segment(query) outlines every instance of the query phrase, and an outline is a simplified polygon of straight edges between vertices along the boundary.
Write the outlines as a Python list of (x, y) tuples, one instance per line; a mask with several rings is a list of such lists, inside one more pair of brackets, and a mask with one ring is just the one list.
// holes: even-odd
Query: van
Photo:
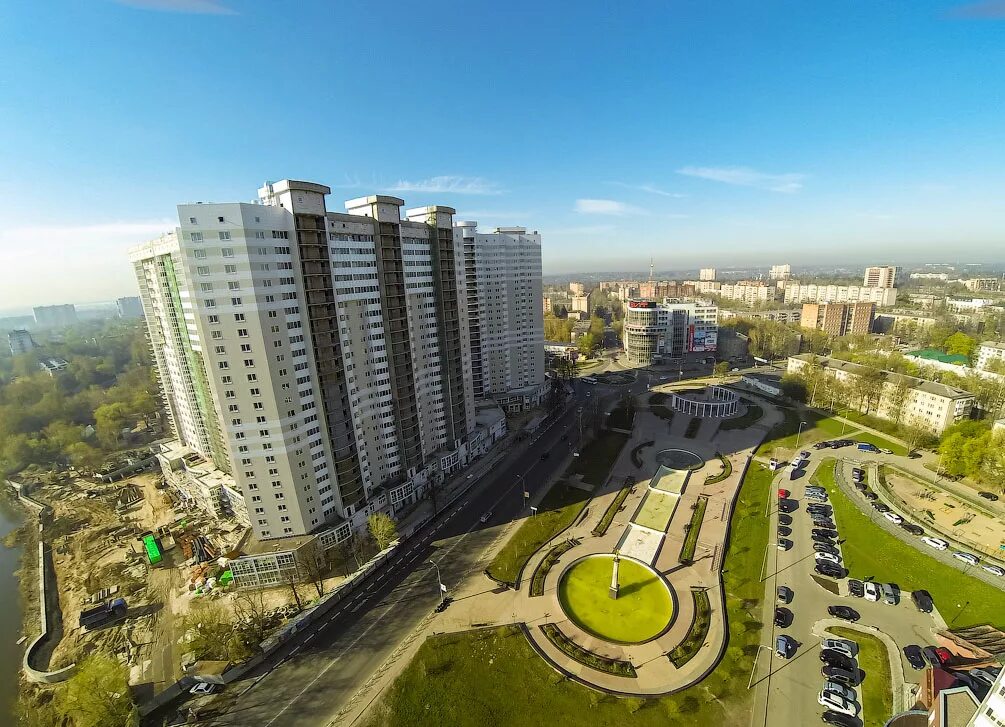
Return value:
[(857, 448), (861, 451), (865, 451), (869, 452), (878, 453), (879, 452), (879, 448), (872, 444), (863, 442), (858, 444)]
[(890, 583), (882, 583), (880, 586), (884, 601), (888, 605), (897, 605), (899, 600), (897, 591)]
[(783, 465), (779, 460), (775, 458), (771, 458), (769, 462), (769, 467), (771, 471), (779, 470)]

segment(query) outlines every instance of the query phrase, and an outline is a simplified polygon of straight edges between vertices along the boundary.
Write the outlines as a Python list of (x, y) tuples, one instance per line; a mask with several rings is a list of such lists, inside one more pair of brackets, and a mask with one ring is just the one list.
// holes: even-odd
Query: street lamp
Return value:
[(801, 421), (799, 427), (797, 434), (797, 438), (796, 440), (795, 447), (798, 451), (799, 446), (799, 442), (801, 437), (801, 433), (804, 426), (808, 423), (805, 421)]
[(438, 594), (441, 598), (444, 598), (447, 592), (447, 587), (443, 584), (438, 566), (434, 561), (430, 560), (428, 562), (433, 565), (436, 571), (437, 578), (438, 584)]

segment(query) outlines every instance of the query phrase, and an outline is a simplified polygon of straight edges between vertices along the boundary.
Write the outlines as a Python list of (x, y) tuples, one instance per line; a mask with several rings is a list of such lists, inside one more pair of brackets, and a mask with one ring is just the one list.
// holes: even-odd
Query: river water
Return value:
[[(0, 542), (0, 724), (14, 724), (14, 712), (13, 708), (17, 695), (22, 647), (15, 644), (21, 635), (21, 609), (18, 580), (14, 572), (20, 567), (21, 548), (7, 548)], [(4, 537), (23, 522), (21, 515), (2, 497), (0, 497), (0, 538)]]

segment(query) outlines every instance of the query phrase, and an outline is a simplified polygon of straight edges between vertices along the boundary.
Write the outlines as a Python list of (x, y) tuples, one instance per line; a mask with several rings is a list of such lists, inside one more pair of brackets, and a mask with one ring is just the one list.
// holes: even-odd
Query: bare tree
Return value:
[(265, 640), (269, 629), (270, 617), (265, 603), (264, 592), (259, 589), (246, 589), (239, 592), (234, 600), (234, 611), (243, 627), (248, 641), (258, 644)]
[(357, 531), (353, 533), (350, 542), (351, 553), (357, 565), (357, 569), (362, 567), (366, 560), (370, 537), (369, 534)]
[(284, 583), (288, 588), (296, 604), (298, 611), (303, 610), (303, 604), (301, 596), (298, 589), (299, 581), (299, 571), (292, 569), (282, 571), (282, 578)]
[(301, 564), (308, 579), (313, 584), (320, 599), (324, 594), (324, 580), (330, 571), (330, 567), (325, 552), (319, 548), (314, 552), (307, 555)]

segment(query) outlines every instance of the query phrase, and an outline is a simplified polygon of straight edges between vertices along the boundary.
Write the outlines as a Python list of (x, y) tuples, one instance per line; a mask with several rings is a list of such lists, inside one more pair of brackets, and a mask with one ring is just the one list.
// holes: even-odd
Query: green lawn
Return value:
[(930, 592), (942, 616), (955, 627), (990, 623), (1000, 628), (1005, 626), (1005, 592), (986, 584), (936, 560), (919, 549), (926, 546), (913, 547), (876, 526), (834, 483), (834, 459), (826, 459), (817, 469), (811, 479), (828, 490), (838, 526), (845, 541), (842, 547), (845, 563), (853, 578), (873, 577), (877, 581), (896, 583), (908, 598), (910, 591), (923, 588)]
[(693, 558), (703, 518), (707, 505), (707, 497), (702, 496), (696, 502), (696, 506), (692, 513), (687, 534), (683, 543), (679, 556), (679, 562), (683, 563), (691, 561)]
[(568, 475), (582, 474), (585, 482), (595, 485), (602, 485), (622, 448), (630, 437), (624, 434), (605, 430), (594, 440), (585, 446), (568, 470)]
[(728, 614), (729, 645), (724, 658), (709, 676), (693, 688), (670, 697), (649, 700), (622, 699), (597, 693), (570, 681), (555, 672), (532, 650), (518, 628), (510, 626), (429, 637), (413, 660), (384, 695), (367, 723), (371, 727), (485, 727), (489, 725), (518, 725), (522, 727), (604, 727), (631, 723), (632, 727), (718, 727), (749, 722), (753, 693), (746, 688), (763, 627), (763, 586), (757, 576), (768, 540), (767, 519), (762, 515), (771, 492), (771, 472), (754, 462), (745, 478), (733, 516), (730, 540), (724, 559), (723, 582)]
[(641, 507), (632, 520), (636, 524), (659, 531), (665, 531), (676, 508), (679, 499), (679, 495), (667, 495), (651, 489), (646, 495)]
[(493, 578), (506, 583), (515, 583), (520, 570), (530, 557), (543, 545), (570, 525), (579, 515), (591, 497), (589, 493), (560, 481), (555, 483), (542, 500), (535, 516), (527, 518), (517, 531), (499, 552), (488, 567), (488, 572)]
[(621, 558), (618, 572), (619, 594), (616, 599), (610, 598), (609, 593), (613, 572), (613, 557), (596, 557), (579, 561), (564, 573), (558, 589), (559, 600), (566, 615), (581, 628), (600, 638), (623, 643), (640, 643), (655, 637), (667, 627), (673, 613), (673, 603), (670, 593), (662, 579), (653, 571), (631, 560)]
[(762, 407), (752, 403), (747, 406), (747, 410), (742, 416), (726, 419), (721, 423), (719, 429), (724, 431), (747, 428), (762, 418), (764, 413)]
[(610, 412), (610, 416), (607, 419), (607, 425), (612, 428), (627, 430), (632, 430), (634, 419), (634, 408), (630, 414), (627, 407), (623, 406), (619, 406)]
[[(824, 417), (812, 411), (797, 412), (791, 409), (783, 409), (784, 421), (775, 427), (770, 438), (758, 448), (758, 454), (767, 456), (778, 450), (781, 455), (786, 456), (815, 442), (842, 436), (842, 423), (833, 417)], [(847, 424), (844, 428), (845, 434), (854, 428)], [(806, 422), (802, 429), (800, 434), (800, 422)]]
[(893, 690), (887, 648), (879, 638), (852, 629), (840, 627), (831, 627), (827, 630), (840, 638), (850, 639), (859, 645), (860, 650), (857, 656), (858, 665), (865, 675), (862, 685), (862, 716), (864, 720), (864, 727), (882, 727), (893, 713)]

